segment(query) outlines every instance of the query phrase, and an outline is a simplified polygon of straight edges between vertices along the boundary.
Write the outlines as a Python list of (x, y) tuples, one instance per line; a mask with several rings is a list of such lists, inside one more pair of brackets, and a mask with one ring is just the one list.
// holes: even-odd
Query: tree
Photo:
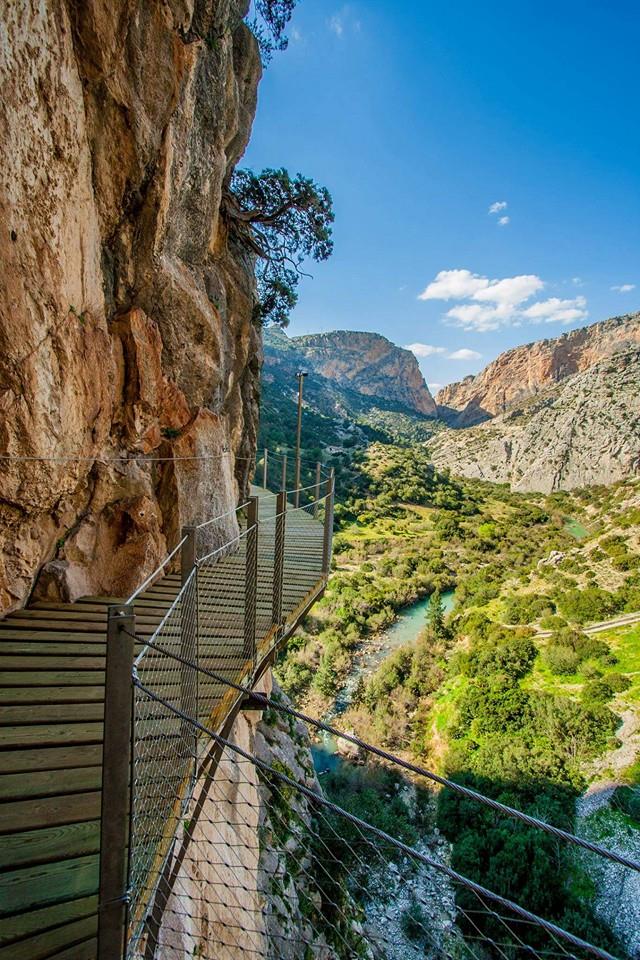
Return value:
[(427, 622), (431, 633), (434, 639), (441, 640), (445, 638), (447, 633), (444, 620), (445, 614), (445, 610), (440, 589), (436, 588), (431, 595), (427, 615)]
[(318, 186), (314, 181), (299, 174), (292, 178), (286, 169), (265, 169), (259, 175), (250, 170), (239, 170), (235, 172), (223, 199), (222, 211), (233, 237), (257, 258), (256, 276), (258, 285), (258, 299), (254, 311), (254, 320), (263, 324), (271, 322), (286, 327), (290, 313), (297, 301), (297, 286), (303, 273), (302, 264), (309, 257), (318, 262), (328, 259), (333, 250), (331, 225), (334, 220), (331, 196), (326, 188)]
[(253, 17), (248, 24), (257, 40), (260, 50), (262, 61), (265, 65), (270, 61), (274, 52), (285, 50), (288, 45), (288, 38), (283, 34), (293, 13), (297, 0), (254, 0), (253, 9)]

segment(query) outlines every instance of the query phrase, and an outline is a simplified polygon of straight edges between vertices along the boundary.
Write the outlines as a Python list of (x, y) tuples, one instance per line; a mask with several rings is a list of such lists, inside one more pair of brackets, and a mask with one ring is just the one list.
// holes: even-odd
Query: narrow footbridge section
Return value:
[[(190, 730), (187, 750), (181, 712), (220, 732), (229, 731), (243, 698), (227, 681), (252, 688), (325, 587), (330, 566), (333, 519), (333, 476), (319, 467), (307, 488), (275, 493), (253, 487), (248, 501), (232, 513), (183, 530), (181, 542), (133, 596), (125, 600), (94, 595), (72, 604), (39, 602), (0, 621), (0, 960), (94, 960), (98, 955), (115, 960), (148, 917), (153, 897), (152, 881), (168, 858), (181, 808), (188, 802), (197, 772), (198, 735)], [(176, 709), (171, 715), (141, 692), (146, 686)], [(154, 791), (153, 784), (171, 782), (171, 790)], [(195, 662), (209, 672), (204, 676), (187, 667)]]

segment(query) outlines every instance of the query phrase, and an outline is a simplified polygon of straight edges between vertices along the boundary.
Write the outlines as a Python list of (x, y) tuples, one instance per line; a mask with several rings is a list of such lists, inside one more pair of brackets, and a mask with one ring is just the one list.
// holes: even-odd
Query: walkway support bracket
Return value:
[(256, 665), (256, 621), (257, 597), (258, 526), (258, 497), (248, 498), (247, 515), (246, 551), (245, 564), (245, 599), (244, 622), (244, 638), (243, 653), (245, 661), (250, 661), (253, 669)]
[(283, 624), (283, 592), (284, 570), (285, 535), (287, 499), (286, 491), (282, 490), (277, 496), (276, 503), (276, 513), (274, 539), (274, 558), (273, 581), (272, 612), (272, 622), (279, 632)]
[(127, 851), (130, 817), (130, 787), (133, 699), (132, 671), (135, 651), (135, 616), (133, 605), (112, 605), (108, 607), (102, 783), (98, 926), (98, 960), (117, 960), (123, 956), (128, 915), (127, 880)]
[(323, 562), (322, 567), (325, 578), (329, 575), (331, 564), (332, 550), (334, 494), (335, 482), (335, 469), (331, 468), (330, 475), (326, 482), (326, 486), (327, 492), (325, 502), (323, 553)]
[[(180, 665), (180, 703), (182, 711), (189, 717), (198, 718), (198, 690), (199, 676), (197, 671), (189, 665), (198, 662), (198, 639), (199, 635), (198, 608), (197, 531), (196, 526), (183, 526), (182, 531), (183, 544), (180, 557), (182, 590), (193, 575), (192, 584), (186, 589), (185, 598), (181, 608), (180, 629), (180, 656), (186, 661)], [(194, 766), (197, 755), (197, 731), (183, 720), (181, 727), (181, 736), (185, 751), (194, 756)]]

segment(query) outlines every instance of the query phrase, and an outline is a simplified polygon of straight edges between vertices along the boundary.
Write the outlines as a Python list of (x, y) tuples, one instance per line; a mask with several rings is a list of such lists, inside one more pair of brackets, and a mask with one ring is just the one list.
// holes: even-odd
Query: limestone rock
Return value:
[(436, 406), (422, 375), (415, 357), (411, 352), (397, 346), (379, 334), (349, 331), (336, 331), (326, 334), (318, 334), (292, 338), (292, 344), (305, 355), (310, 365), (323, 376), (364, 395), (384, 398), (398, 403), (418, 413), (428, 416), (436, 416)]
[[(157, 5), (138, 0), (28, 0), (3, 7), (0, 37), (0, 140), (4, 160), (0, 177), (0, 256), (0, 454), (11, 459), (0, 461), (0, 538), (4, 561), (0, 574), (0, 610), (21, 605), (36, 585), (38, 594), (73, 599), (84, 592), (127, 593), (157, 565), (183, 525), (231, 507), (247, 479), (256, 436), (261, 356), (260, 335), (251, 322), (254, 287), (252, 262), (229, 244), (220, 215), (221, 193), (249, 138), (261, 68), (256, 42), (243, 22), (247, 0), (175, 0)], [(133, 463), (141, 455), (160, 459), (198, 455), (215, 460)]]
[(640, 348), (616, 354), (519, 405), (507, 413), (467, 430), (443, 430), (428, 443), (435, 466), (448, 468), (455, 474), (509, 484), (516, 490), (549, 492), (595, 484), (609, 484), (628, 476), (640, 473)]
[(640, 344), (640, 312), (614, 318), (566, 333), (557, 338), (542, 340), (512, 349), (502, 354), (479, 374), (447, 386), (436, 395), (440, 416), (454, 427), (468, 427), (505, 412), (527, 399), (615, 354), (632, 346)]

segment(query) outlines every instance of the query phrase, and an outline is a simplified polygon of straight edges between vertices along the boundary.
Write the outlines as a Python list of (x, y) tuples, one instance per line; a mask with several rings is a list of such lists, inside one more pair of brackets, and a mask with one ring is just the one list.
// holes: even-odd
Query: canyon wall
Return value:
[(334, 331), (330, 333), (295, 337), (291, 342), (295, 348), (303, 353), (314, 370), (326, 378), (366, 396), (376, 397), (402, 405), (417, 413), (431, 417), (436, 417), (436, 406), (414, 355), (409, 351), (397, 346), (379, 334), (354, 331)]
[[(201, 776), (180, 831), (167, 875), (171, 877), (171, 892), (159, 900), (161, 919), (151, 938), (160, 958), (196, 956), (206, 960), (240, 960), (250, 955), (277, 960), (329, 960), (337, 954), (329, 940), (335, 936), (330, 910), (328, 920), (321, 911), (324, 868), (313, 861), (313, 809), (309, 798), (257, 769), (256, 765), (226, 747), (212, 777)], [(229, 742), (317, 794), (322, 792), (312, 762), (307, 727), (273, 710), (239, 712), (228, 737)], [(347, 893), (341, 914), (341, 942), (361, 943), (358, 910)], [(272, 686), (271, 674), (265, 675), (256, 689), (269, 694)], [(276, 686), (272, 694), (282, 702), (288, 702)], [(353, 956), (366, 955), (354, 949)]]
[(507, 411), (519, 403), (629, 347), (640, 344), (640, 312), (611, 319), (566, 333), (556, 339), (545, 339), (506, 351), (477, 375), (446, 386), (436, 395), (440, 416), (453, 427), (468, 427)]
[(596, 484), (610, 484), (625, 477), (640, 474), (640, 348), (632, 348), (614, 355), (516, 405), (513, 409), (488, 421), (465, 430), (444, 429), (429, 441), (429, 451), (436, 466), (450, 469), (453, 474), (510, 484), (514, 490), (550, 492)]
[(33, 593), (67, 600), (89, 592), (125, 595), (151, 571), (176, 540), (181, 524), (197, 522), (232, 507), (247, 479), (257, 428), (261, 342), (251, 319), (254, 295), (253, 264), (230, 242), (220, 212), (222, 188), (248, 143), (261, 67), (256, 41), (243, 22), (249, 0), (47, 0), (22, 0), (5, 8), (0, 29), (0, 137), (3, 159), (0, 181), (0, 412), (0, 539), (4, 556), (0, 577), (0, 610), (19, 606)]

